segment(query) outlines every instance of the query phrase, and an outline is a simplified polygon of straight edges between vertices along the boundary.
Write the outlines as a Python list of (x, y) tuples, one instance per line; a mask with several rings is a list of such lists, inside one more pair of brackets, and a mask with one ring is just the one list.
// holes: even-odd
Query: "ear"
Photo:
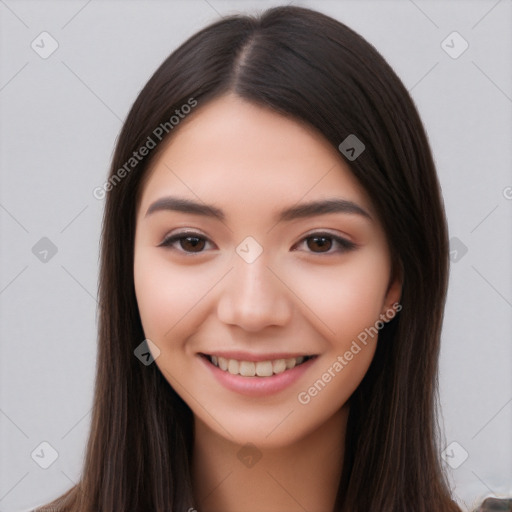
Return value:
[(384, 314), (388, 311), (396, 311), (396, 307), (392, 306), (400, 303), (402, 293), (403, 277), (403, 266), (400, 260), (399, 262), (394, 262), (393, 265), (389, 282), (384, 300), (383, 307), (381, 313)]

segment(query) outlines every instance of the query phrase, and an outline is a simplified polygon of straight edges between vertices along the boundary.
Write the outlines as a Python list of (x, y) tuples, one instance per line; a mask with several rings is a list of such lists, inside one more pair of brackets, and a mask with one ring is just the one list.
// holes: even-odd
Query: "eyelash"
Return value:
[[(303, 243), (310, 239), (317, 238), (324, 238), (331, 239), (341, 247), (337, 250), (331, 251), (332, 246), (328, 251), (322, 252), (317, 252), (311, 251), (310, 254), (324, 255), (328, 255), (347, 252), (355, 249), (358, 245), (346, 239), (327, 232), (314, 232), (303, 238), (299, 243)], [(195, 238), (209, 242), (208, 238), (205, 237), (199, 233), (190, 231), (187, 231), (166, 237), (159, 245), (159, 247), (169, 248), (190, 256), (202, 254), (205, 251), (200, 251), (196, 252), (192, 251), (187, 251), (173, 247), (175, 243), (187, 238)]]

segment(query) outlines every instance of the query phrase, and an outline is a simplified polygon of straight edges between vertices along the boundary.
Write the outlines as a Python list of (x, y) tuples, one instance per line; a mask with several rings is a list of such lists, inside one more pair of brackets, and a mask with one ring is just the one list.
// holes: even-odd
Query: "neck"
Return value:
[(193, 460), (193, 484), (198, 512), (272, 512), (277, 510), (291, 512), (309, 510), (317, 512), (332, 512), (336, 498), (341, 473), (348, 408), (347, 404), (315, 431), (291, 445), (275, 448), (263, 448), (252, 445), (243, 447), (220, 436), (196, 418)]

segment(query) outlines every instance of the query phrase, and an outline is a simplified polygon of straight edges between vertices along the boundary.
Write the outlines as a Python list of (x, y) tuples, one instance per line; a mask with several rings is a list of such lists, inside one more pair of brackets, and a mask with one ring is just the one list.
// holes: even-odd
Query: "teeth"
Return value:
[(247, 361), (240, 361), (232, 359), (227, 359), (220, 356), (210, 356), (210, 361), (217, 367), (234, 375), (240, 375), (244, 377), (268, 377), (273, 375), (282, 373), (285, 371), (303, 363), (307, 357), (301, 356), (295, 358), (272, 360), (274, 361), (261, 361), (257, 362)]
[(218, 359), (218, 365), (220, 369), (224, 371), (228, 370), (228, 360), (224, 358), (219, 356)]
[(295, 358), (285, 359), (286, 369), (293, 369), (296, 365), (296, 360)]
[[(246, 361), (241, 361), (239, 367), (239, 374), (245, 377), (250, 377), (255, 376), (256, 372), (256, 365), (259, 365), (259, 363), (250, 362)], [(237, 373), (229, 372), (234, 374), (238, 374), (238, 371)]]
[(238, 374), (239, 372), (239, 363), (237, 360), (231, 359), (229, 360), (228, 361), (228, 372), (232, 374)]
[(261, 377), (265, 377), (272, 376), (273, 374), (273, 363), (270, 361), (265, 361), (263, 362), (257, 362), (256, 365), (256, 375), (260, 376)]
[(273, 361), (272, 365), (273, 367), (273, 372), (274, 374), (278, 374), (284, 372), (286, 369), (286, 362), (283, 358), (279, 360)]

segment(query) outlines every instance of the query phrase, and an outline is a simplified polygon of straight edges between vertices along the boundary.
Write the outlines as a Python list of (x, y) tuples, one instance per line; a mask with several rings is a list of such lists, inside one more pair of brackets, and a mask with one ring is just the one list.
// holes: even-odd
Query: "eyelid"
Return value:
[(177, 237), (193, 237), (202, 238), (212, 243), (209, 237), (200, 231), (193, 228), (185, 228), (181, 231), (172, 231), (168, 233), (164, 236), (162, 241), (159, 245), (163, 244), (170, 239)]
[(334, 233), (328, 230), (322, 229), (317, 229), (300, 236), (300, 239), (292, 246), (294, 247), (299, 244), (305, 243), (308, 239), (316, 237), (321, 237), (332, 238), (334, 242), (340, 245), (341, 249), (333, 251), (320, 252), (306, 251), (312, 255), (324, 255), (326, 256), (343, 253), (359, 248), (358, 244), (348, 238), (337, 233)]
[(347, 235), (342, 234), (338, 232), (329, 230), (330, 229), (324, 229), (318, 228), (309, 231), (301, 236), (298, 241), (301, 241), (307, 238), (317, 236), (328, 236), (333, 238), (342, 240), (348, 244), (356, 246), (358, 245)]
[[(326, 230), (317, 229), (301, 235), (300, 239), (292, 245), (292, 251), (296, 251), (293, 248), (302, 243), (306, 243), (308, 239), (316, 237), (323, 237), (330, 238), (342, 248), (332, 251), (331, 250), (323, 252), (306, 251), (308, 254), (328, 256), (347, 252), (359, 248), (358, 244), (347, 238), (336, 233)], [(192, 230), (189, 228), (182, 231), (172, 232), (166, 235), (163, 240), (158, 246), (171, 249), (177, 251), (182, 254), (190, 256), (203, 254), (205, 251), (186, 251), (172, 246), (181, 239), (189, 237), (193, 237), (202, 239), (208, 243), (215, 245), (208, 237), (199, 231)]]

